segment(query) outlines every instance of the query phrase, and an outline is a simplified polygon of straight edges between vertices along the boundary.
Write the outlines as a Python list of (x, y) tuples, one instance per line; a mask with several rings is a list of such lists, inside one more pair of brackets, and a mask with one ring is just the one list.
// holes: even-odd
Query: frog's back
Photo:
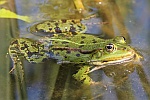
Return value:
[(97, 50), (101, 50), (103, 47), (106, 40), (102, 39), (99, 38), (92, 35), (82, 34), (80, 34), (70, 37), (65, 36), (61, 35), (57, 37), (48, 38), (43, 41), (47, 41), (47, 42), (46, 44), (45, 42), (45, 47), (47, 43), (48, 44), (50, 49), (50, 54), (49, 52), (50, 58), (58, 59), (61, 62), (67, 62), (72, 63), (70, 62), (77, 63), (84, 63), (90, 60), (93, 57), (91, 57), (93, 53), (97, 51)]

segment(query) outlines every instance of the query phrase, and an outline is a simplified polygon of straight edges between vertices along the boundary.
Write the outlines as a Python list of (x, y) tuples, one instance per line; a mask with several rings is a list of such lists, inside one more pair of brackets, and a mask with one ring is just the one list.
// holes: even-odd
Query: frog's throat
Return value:
[(133, 52), (131, 55), (126, 56), (122, 57), (118, 57), (116, 61), (116, 59), (108, 60), (110, 61), (105, 61), (91, 60), (89, 62), (90, 64), (98, 66), (105, 66), (114, 65), (121, 64), (133, 61), (135, 58), (136, 60), (138, 55), (137, 54)]

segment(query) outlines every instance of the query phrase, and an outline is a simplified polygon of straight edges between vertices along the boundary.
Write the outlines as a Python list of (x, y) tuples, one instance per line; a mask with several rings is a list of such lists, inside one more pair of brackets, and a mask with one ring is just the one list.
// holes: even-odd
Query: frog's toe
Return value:
[(15, 69), (15, 67), (13, 67), (9, 72), (10, 75)]
[(92, 80), (91, 85), (102, 85), (102, 83), (101, 82), (97, 82), (93, 81)]

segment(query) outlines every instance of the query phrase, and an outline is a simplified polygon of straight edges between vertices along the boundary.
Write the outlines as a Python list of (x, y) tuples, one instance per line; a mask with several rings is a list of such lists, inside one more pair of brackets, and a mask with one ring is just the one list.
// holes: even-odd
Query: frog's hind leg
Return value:
[(15, 70), (13, 69), (16, 69), (15, 72), (17, 80), (22, 83), (24, 82), (24, 72), (22, 64), (22, 62), (21, 58), (25, 56), (24, 55), (21, 51), (20, 41), (21, 42), (20, 40), (22, 39), (16, 39), (12, 41), (9, 47), (9, 54), (11, 58), (13, 63), (13, 65), (12, 69), (8, 72), (11, 73)]
[(12, 41), (9, 47), (9, 54), (11, 58), (13, 63), (13, 68), (8, 72), (11, 73), (16, 67), (17, 66), (19, 65), (21, 68), (22, 69), (21, 55), (22, 55), (19, 48), (20, 47), (19, 44), (19, 39), (16, 39)]

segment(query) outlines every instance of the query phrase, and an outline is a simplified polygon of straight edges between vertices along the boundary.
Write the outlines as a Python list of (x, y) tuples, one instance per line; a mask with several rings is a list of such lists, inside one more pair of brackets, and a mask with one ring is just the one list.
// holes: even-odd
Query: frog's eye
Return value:
[(106, 48), (106, 51), (111, 52), (114, 50), (114, 45), (112, 44), (107, 44), (105, 48)]

